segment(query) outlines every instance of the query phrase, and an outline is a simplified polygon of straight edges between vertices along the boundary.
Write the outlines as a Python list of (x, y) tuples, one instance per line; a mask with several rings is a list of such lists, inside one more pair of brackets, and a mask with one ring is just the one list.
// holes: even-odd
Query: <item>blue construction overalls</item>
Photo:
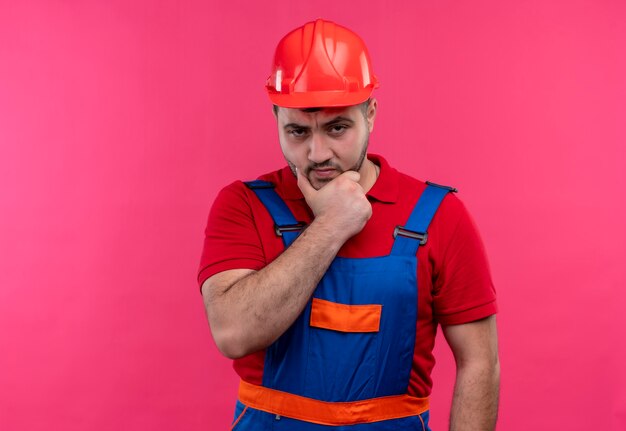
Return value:
[[(301, 315), (279, 339), (266, 349), (262, 386), (241, 382), (232, 430), (323, 431), (428, 430), (429, 405), (427, 398), (418, 398), (407, 395), (415, 345), (417, 314), (417, 248), (426, 242), (428, 225), (445, 195), (453, 189), (428, 183), (405, 225), (396, 227), (392, 252), (386, 256), (360, 259), (336, 257), (323, 277)], [(271, 183), (258, 180), (247, 183), (267, 209), (274, 221), (276, 234), (281, 235), (286, 248), (294, 241), (302, 228), (283, 201), (275, 192)]]

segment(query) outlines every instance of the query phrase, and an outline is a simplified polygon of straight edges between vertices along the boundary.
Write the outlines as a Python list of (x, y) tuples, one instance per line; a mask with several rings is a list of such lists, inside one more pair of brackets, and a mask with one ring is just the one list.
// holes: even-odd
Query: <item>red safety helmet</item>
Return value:
[(341, 106), (355, 105), (363, 102), (369, 98), (374, 88), (379, 86), (378, 80), (372, 71), (371, 62), (367, 49), (362, 39), (349, 29), (325, 20), (318, 19), (292, 31), (281, 40), (276, 49), (272, 72), (266, 83), (268, 94), (273, 104), (284, 107), (297, 108)]

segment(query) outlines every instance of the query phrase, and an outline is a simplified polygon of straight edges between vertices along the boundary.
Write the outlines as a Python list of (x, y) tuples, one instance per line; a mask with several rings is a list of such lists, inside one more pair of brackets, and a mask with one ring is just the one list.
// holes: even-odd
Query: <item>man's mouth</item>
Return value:
[(321, 179), (326, 178), (332, 177), (336, 172), (336, 169), (332, 168), (319, 168), (315, 169), (310, 170), (316, 177)]

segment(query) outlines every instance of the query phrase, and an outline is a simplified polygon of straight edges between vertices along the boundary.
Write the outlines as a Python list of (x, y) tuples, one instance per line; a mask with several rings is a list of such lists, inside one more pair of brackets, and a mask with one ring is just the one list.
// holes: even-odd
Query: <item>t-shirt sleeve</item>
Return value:
[(443, 325), (468, 323), (497, 313), (496, 295), (484, 246), (474, 221), (461, 201), (455, 196), (450, 194), (444, 201), (447, 221), (446, 232), (442, 232), (443, 242), (434, 266), (433, 305), (435, 318)]
[(222, 189), (216, 198), (209, 213), (198, 275), (198, 282), (201, 287), (205, 280), (213, 275), (226, 270), (237, 269), (250, 269), (259, 270), (264, 266), (266, 261), (261, 243), (256, 227), (245, 185), (241, 181), (237, 181)]

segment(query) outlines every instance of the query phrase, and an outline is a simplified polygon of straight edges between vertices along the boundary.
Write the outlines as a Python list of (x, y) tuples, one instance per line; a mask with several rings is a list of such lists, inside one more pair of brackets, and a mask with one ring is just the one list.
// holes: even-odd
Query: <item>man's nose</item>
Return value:
[(333, 154), (331, 149), (323, 134), (319, 133), (313, 133), (311, 138), (308, 157), (311, 162), (317, 163), (321, 163), (326, 161), (332, 158)]

